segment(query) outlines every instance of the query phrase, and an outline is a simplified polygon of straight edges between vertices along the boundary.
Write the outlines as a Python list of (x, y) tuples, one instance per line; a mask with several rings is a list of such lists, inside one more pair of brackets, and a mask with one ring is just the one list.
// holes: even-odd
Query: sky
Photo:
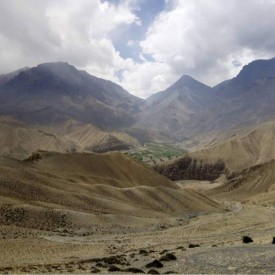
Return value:
[(236, 75), (243, 66), (256, 59), (266, 59), (275, 57), (275, 0), (129, 0), (0, 0), (0, 74), (7, 73), (26, 66), (32, 67), (42, 63), (60, 61), (67, 62), (93, 75), (116, 82), (134, 95), (145, 98), (156, 92), (166, 89), (185, 73), (208, 85), (213, 86)]

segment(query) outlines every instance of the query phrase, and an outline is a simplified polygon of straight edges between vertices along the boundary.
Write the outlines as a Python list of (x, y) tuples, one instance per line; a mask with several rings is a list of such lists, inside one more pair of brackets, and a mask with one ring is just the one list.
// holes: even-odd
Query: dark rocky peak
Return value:
[(54, 75), (59, 78), (67, 81), (68, 80), (75, 79), (75, 76), (80, 74), (80, 72), (73, 66), (65, 62), (50, 62), (52, 63), (47, 63), (41, 64), (34, 68), (33, 69), (34, 71), (39, 73), (42, 74), (50, 74)]
[(143, 107), (144, 101), (130, 94), (120, 86), (110, 81), (98, 78), (80, 70), (69, 64), (64, 62), (53, 62), (39, 65), (30, 69), (23, 71), (4, 85), (0, 87), (0, 101), (5, 107), (5, 112), (2, 108), (2, 113), (10, 115), (28, 122), (49, 124), (59, 122), (63, 122), (69, 119), (73, 119), (87, 123), (91, 123), (99, 127), (111, 129), (115, 129), (129, 125), (135, 121), (134, 114), (138, 113)]
[(213, 89), (216, 93), (217, 96), (224, 96), (228, 95), (232, 96), (232, 94), (239, 96), (241, 96), (244, 94), (252, 93), (256, 96), (260, 90), (265, 91), (272, 89), (275, 84), (275, 58), (268, 60), (256, 60), (243, 67), (239, 74), (235, 77), (229, 80), (227, 80), (213, 87)]
[(94, 77), (85, 72), (78, 70), (73, 66), (65, 62), (52, 62), (48, 63), (44, 63), (30, 69), (22, 72), (12, 79), (5, 87), (6, 90), (19, 90), (28, 94), (44, 94), (78, 96), (82, 96), (91, 95), (98, 99), (98, 100), (105, 101), (105, 97), (108, 93), (112, 94), (112, 92), (117, 93), (117, 85), (108, 81)]
[(26, 86), (34, 88), (38, 89), (38, 86), (40, 90), (47, 88), (47, 89), (60, 86), (65, 83), (72, 85), (80, 82), (80, 76), (78, 70), (72, 66), (66, 63), (61, 62), (49, 63), (41, 64), (37, 66), (21, 72), (8, 83), (7, 82), (7, 87), (12, 88), (19, 87), (23, 88)]
[(138, 102), (142, 103), (143, 100), (131, 95), (124, 89), (120, 86), (108, 80), (102, 79), (89, 74), (85, 71), (76, 69), (75, 67), (65, 62), (52, 62), (48, 63), (44, 63), (25, 71), (16, 77), (9, 85), (19, 87), (22, 89), (26, 86), (28, 91), (34, 90), (36, 92), (45, 90), (64, 94), (75, 95), (79, 94), (83, 95), (88, 94), (92, 95), (97, 98), (104, 101), (105, 97), (114, 98), (129, 98)]
[(243, 68), (237, 76), (236, 79), (237, 80), (243, 83), (248, 82), (252, 82), (258, 79), (263, 78), (275, 78), (275, 58), (268, 60), (258, 60), (254, 61), (243, 67)]

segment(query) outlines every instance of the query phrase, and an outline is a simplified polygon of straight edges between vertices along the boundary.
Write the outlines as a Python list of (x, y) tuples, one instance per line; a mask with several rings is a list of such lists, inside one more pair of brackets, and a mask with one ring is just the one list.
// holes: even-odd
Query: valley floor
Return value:
[[(224, 213), (215, 213), (206, 215), (177, 217), (148, 221), (144, 218), (135, 219), (131, 225), (123, 226), (125, 217), (110, 217), (117, 220), (117, 226), (95, 226), (85, 232), (78, 230), (43, 231), (10, 226), (0, 226), (0, 272), (22, 273), (20, 272), (39, 273), (49, 272), (56, 273), (62, 273), (66, 272), (81, 273), (99, 272), (104, 273), (127, 273), (142, 271), (146, 273), (151, 269), (155, 269), (160, 273), (245, 273), (275, 273), (275, 244), (272, 244), (272, 239), (275, 235), (275, 209), (271, 207), (265, 207), (242, 204), (238, 202), (221, 202), (230, 210)], [(161, 261), (163, 267), (156, 267), (146, 268), (145, 266), (154, 260), (158, 260), (167, 254), (171, 253), (176, 257), (176, 261), (169, 258)], [(254, 242), (249, 244), (242, 244), (242, 237), (246, 235), (250, 236)], [(197, 246), (191, 249), (190, 245)]]

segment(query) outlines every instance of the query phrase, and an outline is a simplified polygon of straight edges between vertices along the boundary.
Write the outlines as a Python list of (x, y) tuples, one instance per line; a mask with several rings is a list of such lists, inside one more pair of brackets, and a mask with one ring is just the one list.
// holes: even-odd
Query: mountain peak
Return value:
[(183, 75), (173, 84), (177, 84), (177, 83), (179, 84), (188, 86), (188, 85), (196, 83), (200, 83), (199, 82), (189, 75)]
[(67, 62), (63, 62), (60, 61), (56, 62), (50, 62), (42, 63), (36, 66), (39, 67), (47, 67), (45, 68), (57, 67), (61, 68), (68, 67), (73, 67), (72, 65)]
[[(90, 123), (99, 127), (111, 129), (117, 127), (124, 127), (135, 122), (135, 115), (143, 106), (143, 101), (131, 95), (119, 85), (106, 80), (95, 77), (77, 69), (73, 66), (65, 62), (51, 62), (42, 64), (24, 71), (11, 79), (2, 86), (0, 82), (0, 101), (6, 109), (6, 114), (11, 116), (18, 117), (25, 121), (44, 124), (59, 123), (72, 119), (86, 123)], [(13, 106), (17, 106), (15, 111)]]
[(168, 90), (178, 90), (186, 87), (191, 89), (194, 90), (205, 88), (209, 88), (208, 86), (198, 81), (189, 75), (184, 75), (180, 77), (173, 85), (168, 88)]
[(62, 71), (62, 74), (70, 72), (72, 72), (76, 73), (78, 70), (72, 65), (66, 62), (47, 62), (49, 63), (44, 63), (40, 64), (35, 68), (38, 70), (46, 70), (56, 74), (60, 74)]
[(186, 74), (182, 75), (178, 81), (196, 81), (192, 76), (188, 75), (184, 75)]

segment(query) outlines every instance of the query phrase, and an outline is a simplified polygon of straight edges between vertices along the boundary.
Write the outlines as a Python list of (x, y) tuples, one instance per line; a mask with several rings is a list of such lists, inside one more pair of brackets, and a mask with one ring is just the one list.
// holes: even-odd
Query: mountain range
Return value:
[(142, 122), (147, 126), (158, 129), (170, 134), (170, 139), (182, 142), (189, 139), (199, 139), (200, 135), (208, 134), (212, 132), (216, 139), (220, 132), (224, 132), (246, 126), (258, 124), (274, 117), (275, 113), (274, 105), (275, 99), (275, 58), (268, 60), (257, 60), (244, 67), (235, 78), (225, 81), (215, 87), (211, 88), (197, 81), (191, 77), (184, 75), (174, 84), (164, 91), (154, 94), (147, 99), (149, 110), (143, 117)]
[(92, 76), (66, 63), (46, 63), (33, 68), (25, 68), (0, 77), (0, 243), (3, 251), (0, 255), (0, 273), (103, 273), (117, 272), (154, 274), (179, 273), (271, 273), (274, 269), (274, 253), (275, 165), (275, 112), (274, 108), (275, 70), (275, 59), (255, 61), (244, 67), (237, 76), (214, 87), (209, 87), (186, 75), (164, 91), (159, 92), (144, 100), (133, 96), (117, 84)]
[[(177, 143), (192, 150), (224, 140), (241, 128), (258, 125), (275, 117), (275, 58), (268, 60), (257, 60), (243, 67), (239, 74), (234, 78), (223, 82), (214, 87), (210, 87), (187, 75), (183, 75), (178, 81), (165, 90), (154, 94), (145, 100), (132, 95), (120, 86), (110, 81), (95, 77), (64, 62), (47, 63), (31, 68), (27, 67), (5, 75), (0, 75), (0, 99), (1, 103), (0, 116), (10, 126), (6, 121), (12, 120), (22, 124), (26, 128), (38, 128), (51, 134), (68, 135), (73, 143), (82, 148), (93, 148), (100, 144), (108, 150), (109, 142), (115, 149), (132, 147), (133, 148), (150, 141)], [(74, 121), (73, 126), (68, 127), (70, 121)]]

